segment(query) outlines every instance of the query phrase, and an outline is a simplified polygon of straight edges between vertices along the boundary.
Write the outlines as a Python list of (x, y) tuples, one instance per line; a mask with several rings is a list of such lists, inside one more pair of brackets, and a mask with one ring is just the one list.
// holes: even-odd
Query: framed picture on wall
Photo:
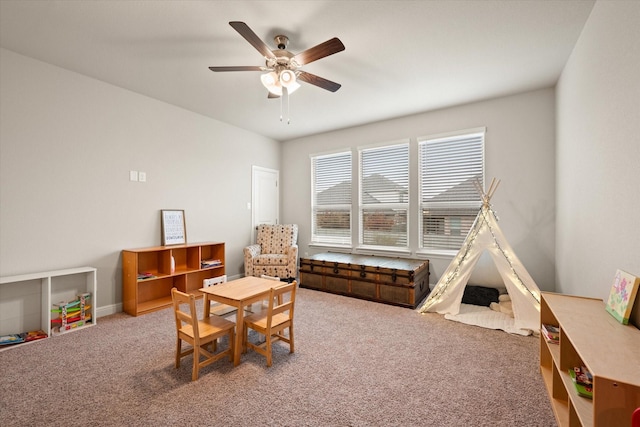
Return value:
[(161, 210), (162, 245), (167, 245), (186, 244), (186, 226), (184, 210)]

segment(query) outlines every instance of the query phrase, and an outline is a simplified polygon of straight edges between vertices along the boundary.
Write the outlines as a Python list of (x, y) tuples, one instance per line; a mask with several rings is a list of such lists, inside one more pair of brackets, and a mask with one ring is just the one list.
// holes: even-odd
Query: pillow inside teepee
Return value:
[(499, 293), (498, 289), (480, 286), (476, 286), (466, 285), (461, 302), (465, 304), (471, 304), (481, 306), (490, 307), (491, 303), (498, 303), (499, 299)]

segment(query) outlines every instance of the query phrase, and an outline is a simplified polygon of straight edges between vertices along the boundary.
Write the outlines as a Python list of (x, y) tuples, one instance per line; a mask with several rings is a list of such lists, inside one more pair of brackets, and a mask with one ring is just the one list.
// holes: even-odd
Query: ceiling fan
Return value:
[(266, 61), (265, 66), (227, 66), (209, 67), (210, 71), (218, 72), (241, 71), (262, 71), (266, 73), (261, 76), (262, 83), (269, 90), (268, 98), (278, 98), (285, 94), (290, 94), (300, 86), (298, 80), (308, 83), (333, 92), (337, 91), (342, 85), (299, 69), (304, 65), (345, 50), (345, 46), (338, 38), (334, 38), (297, 54), (293, 54), (286, 49), (289, 41), (288, 37), (280, 34), (273, 38), (277, 46), (277, 50), (271, 50), (249, 27), (245, 22), (231, 21), (230, 25), (255, 48), (262, 54)]

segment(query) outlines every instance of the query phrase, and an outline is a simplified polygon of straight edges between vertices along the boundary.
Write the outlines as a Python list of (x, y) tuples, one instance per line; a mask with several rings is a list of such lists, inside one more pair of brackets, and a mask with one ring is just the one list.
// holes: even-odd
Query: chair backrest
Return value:
[(295, 297), (297, 285), (296, 280), (291, 283), (275, 287), (270, 290), (269, 307), (267, 311), (267, 330), (271, 329), (273, 324), (273, 320), (277, 317), (276, 323), (279, 324), (292, 321), (294, 315)]
[(256, 243), (260, 245), (263, 254), (282, 254), (286, 253), (287, 248), (297, 244), (298, 232), (298, 228), (297, 224), (282, 224), (276, 225), (263, 224), (259, 225), (256, 239)]
[(203, 280), (203, 286), (204, 288), (227, 282), (227, 275), (222, 275), (220, 276), (219, 276)]
[[(172, 288), (172, 298), (177, 330), (179, 332), (184, 325), (190, 325), (193, 329), (193, 334), (195, 338), (199, 337), (197, 314), (195, 304), (195, 296), (191, 294), (183, 293), (176, 288)], [(184, 305), (188, 306), (188, 311), (183, 310)]]

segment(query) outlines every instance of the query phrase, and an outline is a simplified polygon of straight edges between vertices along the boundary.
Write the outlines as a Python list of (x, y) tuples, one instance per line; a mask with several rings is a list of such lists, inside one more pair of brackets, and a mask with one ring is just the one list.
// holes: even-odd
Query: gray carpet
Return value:
[(252, 351), (244, 355), (236, 368), (226, 358), (200, 370), (200, 380), (191, 383), (191, 356), (185, 358), (179, 370), (174, 369), (175, 325), (171, 308), (135, 318), (121, 313), (101, 318), (94, 327), (1, 352), (2, 385), (0, 393), (0, 426), (124, 426), (173, 425), (246, 426), (556, 426), (539, 370), (538, 338), (518, 336), (448, 321), (438, 314), (422, 315), (407, 309), (299, 288), (296, 305), (295, 326), (296, 352), (290, 355), (285, 344), (275, 343), (273, 366), (267, 369), (264, 357)]

